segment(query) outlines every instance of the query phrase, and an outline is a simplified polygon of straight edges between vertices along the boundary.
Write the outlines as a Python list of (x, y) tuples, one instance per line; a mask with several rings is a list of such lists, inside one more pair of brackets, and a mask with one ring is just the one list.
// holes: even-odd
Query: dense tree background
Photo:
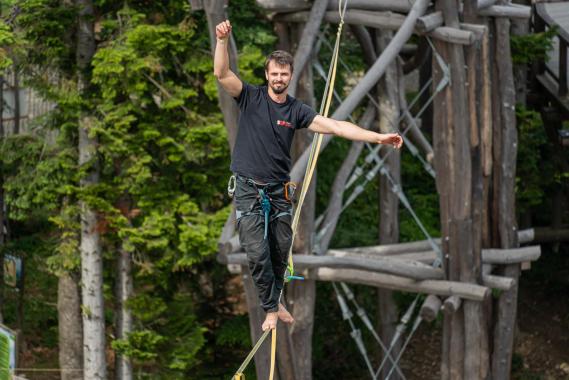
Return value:
[[(57, 367), (57, 277), (64, 273), (78, 273), (80, 262), (78, 250), (78, 203), (83, 200), (98, 212), (104, 259), (104, 292), (109, 357), (118, 352), (133, 359), (136, 378), (169, 379), (216, 379), (229, 377), (251, 347), (240, 282), (215, 260), (216, 243), (231, 206), (225, 191), (229, 170), (229, 150), (221, 113), (218, 107), (205, 15), (201, 12), (191, 12), (187, 0), (161, 1), (95, 1), (96, 51), (89, 74), (89, 91), (78, 92), (78, 68), (75, 62), (76, 47), (77, 9), (65, 1), (51, 0), (0, 1), (0, 73), (18, 70), (26, 86), (54, 103), (54, 109), (17, 134), (3, 133), (0, 145), (0, 166), (10, 234), (1, 251), (24, 259), (25, 277), (21, 291), (5, 287), (2, 314), (6, 325), (22, 331), (21, 367)], [(539, 114), (520, 105), (518, 109), (520, 137), (518, 172), (518, 211), (536, 225), (548, 225), (554, 205), (549, 200), (561, 186), (567, 195), (567, 173), (555, 166)], [(364, 378), (365, 369), (355, 345), (346, 344), (350, 339), (329, 285), (319, 283), (314, 348), (315, 378)], [(271, 24), (251, 0), (232, 0), (228, 9), (239, 51), (240, 76), (251, 83), (263, 83), (263, 57), (276, 46)], [(362, 195), (341, 217), (332, 245), (336, 247), (376, 244), (378, 211), (368, 206), (377, 203), (377, 182), (372, 180)], [(402, 180), (407, 196), (430, 232), (437, 234), (439, 221), (435, 183), (410, 154), (402, 154)], [(126, 339), (114, 339), (115, 262), (121, 249), (128, 251), (134, 265), (134, 295), (127, 304), (134, 314), (135, 328)], [(100, 182), (83, 189), (78, 184), (89, 168), (78, 166), (78, 116), (85, 111), (96, 120), (89, 133), (97, 139), (97, 160), (100, 166)], [(329, 189), (349, 143), (335, 140), (325, 152), (319, 164), (317, 215), (326, 207)], [(530, 275), (550, 282), (562, 291), (567, 285), (545, 275), (551, 266), (567, 266), (567, 246), (545, 247), (555, 253), (553, 261), (542, 260)], [(424, 238), (408, 213), (401, 208), (401, 242)], [(342, 53), (355, 71), (365, 66), (350, 36), (345, 36)], [(374, 314), (376, 295), (364, 287), (355, 287), (361, 302)], [(347, 88), (348, 73), (341, 70), (337, 89)], [(410, 300), (406, 294), (397, 295), (402, 306)], [(316, 98), (323, 92), (322, 83), (316, 83)], [(528, 57), (534, 52), (520, 52)]]

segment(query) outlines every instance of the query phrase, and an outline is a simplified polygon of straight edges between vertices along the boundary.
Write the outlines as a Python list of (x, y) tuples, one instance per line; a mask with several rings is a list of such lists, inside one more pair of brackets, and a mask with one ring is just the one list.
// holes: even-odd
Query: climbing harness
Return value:
[[(268, 230), (270, 222), (271, 203), (271, 199), (269, 195), (269, 190), (271, 187), (282, 186), (281, 183), (261, 183), (249, 178), (239, 177), (249, 185), (254, 187), (258, 191), (257, 200), (260, 205), (260, 211), (253, 211), (255, 203), (251, 204), (248, 211), (244, 211), (236, 210), (236, 219), (238, 220), (243, 217), (256, 214), (260, 214), (264, 219), (264, 240), (268, 239)], [(229, 181), (228, 188), (228, 193), (232, 196), (236, 187), (236, 176), (232, 175)], [(286, 215), (291, 215), (291, 211), (282, 211), (275, 214), (272, 218), (273, 220)], [(286, 183), (285, 185), (284, 184), (286, 190)]]
[[(320, 133), (316, 133), (314, 137), (300, 195), (291, 226), (292, 233), (291, 244), (288, 255), (288, 263), (285, 271), (284, 278), (288, 280), (301, 279), (301, 277), (295, 275), (292, 254), (293, 245), (300, 218), (301, 211), (316, 165), (323, 137)], [(320, 115), (327, 117), (333, 96), (333, 91), (338, 63), (340, 40), (344, 23), (344, 17), (347, 6), (347, 1), (339, 0), (338, 3), (340, 20), (339, 22), (334, 50), (326, 84), (320, 111)], [(272, 330), (271, 357), (271, 362), (269, 380), (273, 380), (275, 363), (277, 338), (276, 329), (266, 330), (231, 380), (243, 379), (243, 372), (248, 364), (270, 332)], [(281, 289), (278, 302), (280, 303), (282, 295)]]

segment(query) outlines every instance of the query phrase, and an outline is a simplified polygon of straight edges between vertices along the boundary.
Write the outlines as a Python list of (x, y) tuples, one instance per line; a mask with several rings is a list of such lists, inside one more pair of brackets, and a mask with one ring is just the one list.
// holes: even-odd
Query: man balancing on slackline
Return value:
[(352, 140), (391, 145), (399, 149), (404, 141), (397, 133), (381, 134), (366, 130), (351, 123), (323, 117), (310, 107), (291, 96), (287, 95), (288, 88), (293, 72), (293, 57), (285, 51), (274, 51), (265, 60), (265, 75), (269, 86), (254, 86), (244, 82), (229, 69), (228, 40), (232, 28), (228, 19), (216, 26), (217, 43), (214, 60), (214, 74), (227, 93), (234, 97), (241, 111), (236, 140), (232, 156), (231, 169), (234, 174), (234, 195), (240, 244), (246, 250), (251, 275), (256, 286), (262, 307), (267, 314), (262, 327), (263, 331), (275, 328), (278, 319), (290, 324), (295, 320), (279, 301), (292, 237), (291, 224), (292, 205), (290, 197), (289, 174), (291, 164), (290, 151), (295, 130), (305, 128), (321, 134), (331, 134)]

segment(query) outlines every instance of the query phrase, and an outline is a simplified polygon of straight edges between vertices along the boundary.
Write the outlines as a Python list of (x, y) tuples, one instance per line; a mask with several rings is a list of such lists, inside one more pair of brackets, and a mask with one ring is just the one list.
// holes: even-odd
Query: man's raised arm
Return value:
[(243, 84), (239, 78), (229, 69), (229, 57), (228, 50), (229, 38), (232, 28), (229, 19), (220, 23), (216, 27), (216, 33), (217, 41), (214, 58), (214, 74), (227, 93), (233, 97), (237, 97), (241, 93)]

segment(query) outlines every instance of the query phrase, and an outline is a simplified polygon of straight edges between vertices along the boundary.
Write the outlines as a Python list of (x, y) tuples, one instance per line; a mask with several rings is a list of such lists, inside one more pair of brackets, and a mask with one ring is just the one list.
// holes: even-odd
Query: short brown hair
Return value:
[(289, 65), (292, 74), (293, 70), (293, 65), (294, 59), (291, 54), (285, 51), (281, 50), (277, 50), (269, 54), (266, 58), (264, 66), (267, 72), (270, 61), (275, 61), (278, 65), (282, 66)]

